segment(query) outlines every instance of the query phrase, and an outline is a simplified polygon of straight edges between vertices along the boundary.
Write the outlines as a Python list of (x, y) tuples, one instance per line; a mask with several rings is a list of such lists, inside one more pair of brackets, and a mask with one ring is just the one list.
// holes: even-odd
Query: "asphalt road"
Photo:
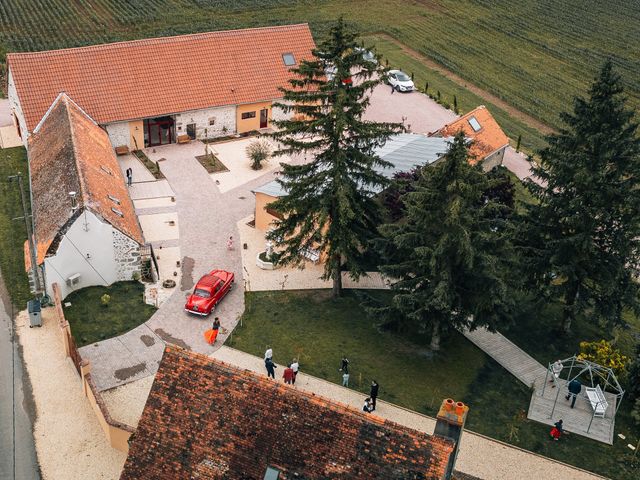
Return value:
[(39, 480), (40, 476), (32, 431), (32, 419), (34, 415), (34, 409), (30, 394), (30, 387), (27, 379), (23, 375), (22, 363), (17, 345), (12, 348), (11, 339), (11, 308), (3, 281), (0, 275), (0, 479), (7, 480)]

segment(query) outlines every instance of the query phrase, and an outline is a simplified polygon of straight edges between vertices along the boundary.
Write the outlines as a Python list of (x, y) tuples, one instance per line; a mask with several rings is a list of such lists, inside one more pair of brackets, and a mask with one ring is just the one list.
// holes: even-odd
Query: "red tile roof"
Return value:
[(442, 479), (453, 448), (453, 441), (413, 430), (297, 389), (246, 370), (238, 369), (206, 356), (169, 346), (165, 352), (132, 443), (121, 480), (137, 479), (171, 480), (192, 479), (263, 479), (268, 466), (280, 469), (282, 478), (325, 479)]
[[(466, 137), (473, 140), (468, 152), (473, 158), (471, 163), (477, 163), (492, 153), (501, 148), (508, 146), (509, 140), (489, 111), (485, 106), (481, 105), (453, 122), (446, 125), (436, 132), (435, 135), (445, 137), (451, 137), (456, 135), (461, 129)], [(469, 122), (473, 116), (481, 127), (479, 131), (475, 131)]]
[(58, 50), (29, 53), (12, 53), (7, 55), (7, 63), (15, 84), (29, 131), (33, 129), (59, 93), (65, 91), (99, 124), (164, 115), (224, 105), (231, 105), (270, 100), (283, 97), (277, 88), (285, 86), (291, 75), (282, 58), (283, 53), (293, 53), (296, 62), (311, 58), (311, 50), (315, 47), (308, 24), (293, 25), (215, 32), (149, 39)]
[[(90, 118), (66, 94), (61, 94), (55, 101), (48, 113), (29, 140), (29, 158), (38, 264), (42, 263), (47, 254), (54, 254), (61, 234), (85, 208), (91, 211), (137, 242), (142, 244), (144, 240), (123, 176), (107, 133)], [(70, 192), (77, 192), (76, 201), (77, 209), (73, 213)], [(121, 212), (122, 216), (114, 212), (112, 207)], [(119, 200), (119, 204), (108, 197)]]

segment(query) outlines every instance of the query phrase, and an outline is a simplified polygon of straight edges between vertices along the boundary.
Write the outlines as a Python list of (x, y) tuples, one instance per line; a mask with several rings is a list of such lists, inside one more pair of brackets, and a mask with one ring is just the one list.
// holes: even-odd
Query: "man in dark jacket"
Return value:
[(267, 372), (268, 377), (275, 379), (275, 368), (277, 368), (277, 367), (273, 362), (271, 358), (267, 358), (265, 361), (265, 365)]
[(374, 379), (371, 384), (370, 392), (370, 396), (372, 405), (372, 411), (376, 409), (376, 401), (378, 394), (379, 386), (378, 384)]
[(580, 394), (582, 386), (580, 380), (574, 379), (568, 385), (568, 393), (565, 397), (567, 401), (572, 396), (571, 408), (574, 408), (577, 396)]

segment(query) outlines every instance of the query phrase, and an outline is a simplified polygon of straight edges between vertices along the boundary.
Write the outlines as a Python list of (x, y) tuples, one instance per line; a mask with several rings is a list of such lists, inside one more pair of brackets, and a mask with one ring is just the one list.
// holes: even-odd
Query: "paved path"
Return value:
[(466, 331), (462, 332), (468, 339), (491, 357), (528, 387), (531, 387), (539, 379), (544, 377), (546, 373), (546, 368), (517, 346), (498, 332), (492, 333), (482, 327), (473, 331)]
[[(603, 478), (599, 476), (509, 445), (469, 431), (465, 431), (456, 465), (456, 470), (482, 478), (497, 480), (514, 480), (536, 478), (543, 478), (547, 480), (581, 480)], [(365, 395), (355, 391), (321, 379), (307, 375), (301, 372), (297, 378), (295, 387), (348, 405), (359, 407), (363, 404)], [(432, 434), (435, 426), (435, 419), (383, 401), (378, 400), (377, 404), (376, 415), (408, 427)], [(263, 359), (237, 350), (223, 346), (210, 356), (227, 363), (259, 373), (265, 373)], [(284, 368), (281, 364), (277, 372), (282, 372)], [(277, 351), (273, 357), (277, 360)], [(470, 415), (474, 414), (471, 406)]]
[[(240, 242), (236, 224), (237, 220), (250, 215), (254, 209), (252, 189), (272, 179), (269, 173), (227, 193), (221, 193), (213, 180), (194, 157), (200, 154), (201, 144), (194, 143), (186, 145), (168, 145), (147, 153), (153, 162), (163, 157), (161, 168), (167, 179), (166, 187), (175, 193), (175, 210), (178, 216), (179, 242), (182, 258), (182, 277), (173, 294), (149, 320), (139, 327), (120, 336), (80, 348), (81, 355), (92, 363), (92, 376), (99, 391), (109, 389), (154, 374), (160, 361), (163, 344), (167, 341), (201, 353), (209, 353), (222, 344), (237, 322), (244, 309), (244, 299)], [(195, 281), (214, 267), (236, 272), (236, 287), (224, 300), (216, 310), (223, 327), (215, 347), (209, 346), (204, 340), (203, 334), (210, 324), (210, 320), (188, 315), (183, 309), (185, 298), (193, 287)], [(225, 243), (231, 234), (236, 240), (236, 249), (228, 251)], [(146, 183), (133, 184), (132, 190)]]

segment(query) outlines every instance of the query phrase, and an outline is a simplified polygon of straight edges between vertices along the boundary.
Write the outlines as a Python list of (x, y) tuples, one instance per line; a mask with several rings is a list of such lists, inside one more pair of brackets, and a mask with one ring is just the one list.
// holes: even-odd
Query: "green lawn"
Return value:
[[(524, 448), (616, 479), (627, 480), (635, 479), (638, 471), (631, 463), (631, 452), (625, 444), (638, 442), (638, 434), (632, 430), (627, 413), (621, 413), (616, 430), (627, 435), (627, 441), (618, 441), (612, 447), (575, 435), (567, 436), (561, 443), (548, 440), (549, 427), (526, 420), (526, 413), (530, 399), (530, 390), (460, 335), (456, 333), (443, 342), (443, 352), (432, 358), (427, 354), (428, 337), (414, 333), (405, 335), (382, 333), (377, 329), (374, 320), (366, 316), (353, 293), (347, 292), (342, 299), (332, 300), (328, 291), (289, 291), (285, 292), (255, 292), (246, 294), (246, 309), (240, 326), (235, 329), (228, 345), (261, 357), (267, 345), (273, 346), (275, 362), (284, 363), (299, 356), (303, 372), (340, 384), (340, 358), (345, 353), (351, 361), (351, 387), (366, 393), (370, 379), (375, 378), (381, 385), (380, 398), (425, 414), (434, 415), (441, 400), (447, 397), (465, 401), (471, 407), (468, 423), (470, 429)], [(545, 346), (549, 341), (549, 335), (542, 339), (535, 335), (537, 326), (534, 320), (542, 315), (554, 315), (554, 308), (537, 313), (527, 305), (526, 321), (522, 319), (521, 328), (507, 333), (515, 339), (527, 337), (527, 332), (533, 331), (532, 341), (525, 342), (524, 346), (535, 343), (539, 351), (538, 359), (546, 361)], [(390, 293), (377, 291), (371, 294), (383, 299)], [(549, 356), (553, 358), (560, 352), (554, 351)]]
[[(71, 306), (64, 308), (65, 317), (69, 321), (73, 335), (78, 347), (116, 336), (126, 332), (145, 322), (157, 309), (153, 306), (145, 304), (143, 300), (144, 285), (139, 282), (127, 281), (115, 283), (108, 287), (98, 286), (89, 287), (73, 292), (65, 298), (64, 303), (71, 303)], [(102, 304), (101, 298), (105, 293), (112, 297), (107, 307)]]
[(23, 246), (27, 237), (24, 221), (11, 219), (23, 216), (18, 185), (15, 181), (9, 183), (7, 176), (23, 173), (23, 183), (27, 200), (29, 199), (29, 191), (28, 170), (26, 150), (21, 147), (8, 149), (0, 149), (0, 269), (13, 304), (20, 309), (26, 308), (26, 303), (31, 297), (29, 290), (28, 279), (25, 269)]

